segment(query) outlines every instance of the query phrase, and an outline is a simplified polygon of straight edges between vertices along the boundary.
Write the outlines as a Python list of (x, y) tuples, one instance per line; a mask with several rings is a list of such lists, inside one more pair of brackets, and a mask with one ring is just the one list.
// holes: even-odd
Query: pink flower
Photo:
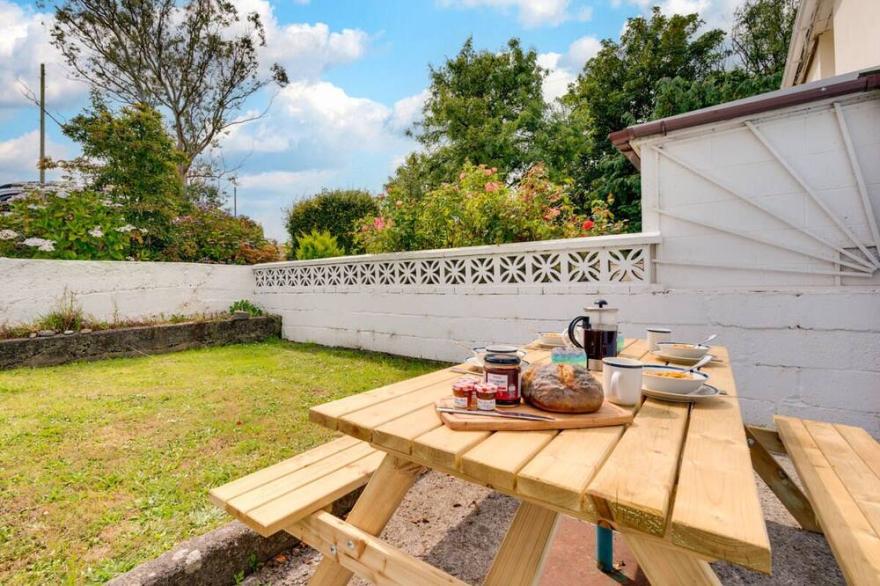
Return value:
[(588, 231), (592, 229), (593, 228), (595, 224), (593, 220), (589, 219), (587, 219), (582, 223), (581, 227), (584, 231)]
[(466, 174), (465, 172), (461, 172), (459, 175), (459, 180), (464, 180), (466, 176)]
[(493, 174), (493, 169), (483, 168), (483, 172), (485, 176), (489, 176)]
[(397, 207), (401, 207), (403, 205), (403, 201), (401, 200), (397, 200), (395, 203)]
[(383, 217), (376, 217), (373, 222), (373, 226), (376, 230), (380, 231), (385, 229), (386, 225), (386, 223)]
[(552, 220), (559, 216), (560, 212), (559, 208), (548, 208), (543, 217), (546, 220)]
[(484, 187), (485, 192), (493, 192), (497, 191), (500, 187), (499, 183), (497, 182), (487, 182)]

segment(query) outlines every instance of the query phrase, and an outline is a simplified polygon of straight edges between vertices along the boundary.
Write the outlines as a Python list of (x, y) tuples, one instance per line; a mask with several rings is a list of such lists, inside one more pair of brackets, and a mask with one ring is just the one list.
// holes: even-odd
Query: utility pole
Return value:
[(39, 182), (42, 187), (45, 183), (45, 171), (44, 167), (45, 157), (45, 64), (41, 63), (40, 66), (40, 137), (39, 170)]
[(231, 179), (231, 182), (233, 186), (233, 213), (234, 217), (237, 217), (237, 178), (233, 176)]

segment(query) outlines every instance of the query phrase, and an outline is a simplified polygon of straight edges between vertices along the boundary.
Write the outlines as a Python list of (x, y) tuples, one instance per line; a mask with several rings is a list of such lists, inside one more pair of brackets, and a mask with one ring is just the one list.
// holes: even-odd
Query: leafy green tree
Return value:
[(327, 231), (346, 252), (358, 253), (363, 251), (354, 240), (357, 222), (366, 216), (375, 215), (377, 210), (376, 202), (370, 193), (364, 190), (325, 190), (317, 194), (297, 202), (288, 210), (286, 226), (291, 240), (291, 254), (295, 257), (302, 236), (317, 231)]
[[(569, 161), (569, 174), (575, 181), (575, 195), (581, 200), (590, 200), (613, 193), (616, 202), (614, 211), (631, 220), (634, 228), (638, 227), (637, 214), (640, 196), (637, 181), (613, 174), (626, 169), (625, 159), (615, 151), (608, 138), (609, 133), (650, 119), (655, 111), (656, 89), (661, 80), (676, 78), (699, 80), (721, 71), (726, 54), (723, 45), (725, 33), (718, 29), (702, 30), (702, 22), (696, 14), (666, 16), (656, 6), (650, 16), (630, 18), (618, 42), (605, 38), (598, 54), (587, 62), (582, 72), (562, 101), (569, 109), (569, 124), (584, 134), (586, 144), (583, 150)], [(624, 171), (624, 175), (635, 175), (633, 170)]]
[(161, 109), (169, 116), (176, 145), (183, 155), (177, 167), (181, 177), (186, 177), (190, 166), (198, 155), (214, 143), (227, 128), (242, 122), (233, 115), (249, 97), (270, 83), (285, 85), (288, 80), (285, 70), (279, 64), (271, 65), (266, 73), (260, 69), (258, 50), (266, 44), (264, 28), (256, 11), (241, 16), (234, 3), (220, 0), (42, 0), (41, 4), (54, 6), (54, 20), (50, 26), (52, 43), (61, 53), (72, 71), (95, 90), (119, 102), (133, 106), (144, 103)]
[(341, 256), (346, 253), (339, 245), (335, 237), (328, 231), (320, 231), (313, 229), (309, 234), (301, 234), (298, 240), (299, 245), (296, 251), (296, 258), (299, 260), (309, 260)]
[(95, 97), (90, 109), (72, 119), (61, 128), (68, 137), (80, 144), (82, 155), (77, 159), (59, 164), (68, 170), (84, 175), (91, 189), (105, 193), (112, 202), (121, 207), (128, 223), (142, 230), (144, 235), (143, 242), (132, 251), (135, 256), (149, 258), (162, 249), (170, 237), (173, 219), (184, 209), (183, 184), (176, 168), (183, 158), (164, 128), (161, 116), (154, 108), (142, 103), (124, 107), (114, 114), (103, 101)]
[(699, 80), (692, 80), (679, 77), (661, 80), (658, 84), (656, 92), (656, 101), (652, 119), (667, 117), (778, 89), (781, 81), (782, 71), (764, 75), (751, 75), (741, 68), (735, 70), (718, 72)]
[(798, 4), (798, 0), (748, 0), (736, 9), (734, 16), (734, 23), (730, 36), (733, 49), (748, 74), (759, 76), (772, 76), (779, 73), (784, 69)]
[(503, 173), (522, 173), (540, 158), (535, 151), (537, 135), (543, 131), (547, 106), (543, 99), (542, 86), (545, 72), (538, 64), (535, 50), (524, 50), (517, 39), (511, 39), (504, 50), (498, 52), (474, 50), (473, 41), (469, 38), (456, 56), (438, 67), (430, 67), (430, 94), (424, 107), (424, 120), (411, 132), (428, 152), (431, 176), (427, 177), (432, 187), (453, 179), (467, 161), (497, 168)]

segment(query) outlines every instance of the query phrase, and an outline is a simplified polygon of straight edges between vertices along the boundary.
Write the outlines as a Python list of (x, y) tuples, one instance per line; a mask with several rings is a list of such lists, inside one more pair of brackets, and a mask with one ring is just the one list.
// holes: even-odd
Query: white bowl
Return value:
[(697, 360), (701, 358), (710, 350), (709, 346), (703, 345), (669, 341), (671, 342), (660, 342), (657, 344), (659, 351), (667, 355), (682, 358)]
[(562, 333), (556, 332), (548, 332), (540, 334), (539, 343), (546, 346), (565, 346), (565, 338)]
[[(702, 372), (692, 372), (688, 373), (687, 369), (669, 366), (651, 365), (645, 365), (643, 368), (643, 386), (649, 389), (663, 392), (681, 394), (687, 394), (697, 390), (708, 381), (709, 375)], [(665, 376), (657, 376), (661, 372), (673, 372), (686, 373), (688, 378), (673, 378)]]

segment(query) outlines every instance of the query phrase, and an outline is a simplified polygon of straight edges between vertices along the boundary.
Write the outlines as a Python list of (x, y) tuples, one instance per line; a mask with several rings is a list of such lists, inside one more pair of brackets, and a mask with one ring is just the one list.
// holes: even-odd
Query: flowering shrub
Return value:
[(118, 208), (95, 192), (75, 190), (60, 190), (51, 192), (35, 191), (12, 202), (8, 209), (0, 214), (0, 256), (32, 258), (115, 260), (125, 259), (129, 253), (131, 243), (141, 241), (144, 231), (126, 223), (124, 216)]
[(187, 214), (180, 216), (173, 220), (173, 225), (167, 245), (159, 254), (158, 260), (193, 262), (208, 262), (234, 264), (251, 264), (278, 260), (282, 257), (278, 246), (266, 239), (261, 226), (252, 220), (244, 216), (235, 217), (222, 209), (211, 206), (196, 206)]
[(513, 186), (509, 186), (498, 174), (497, 169), (467, 164), (455, 183), (444, 184), (420, 198), (402, 192), (392, 185), (379, 201), (379, 215), (365, 218), (362, 222), (358, 234), (359, 243), (370, 253), (495, 244), (597, 235), (624, 231), (624, 222), (615, 222), (608, 208), (610, 202), (593, 201), (592, 218), (578, 214), (570, 202), (566, 187), (549, 181), (544, 165), (535, 165)]

